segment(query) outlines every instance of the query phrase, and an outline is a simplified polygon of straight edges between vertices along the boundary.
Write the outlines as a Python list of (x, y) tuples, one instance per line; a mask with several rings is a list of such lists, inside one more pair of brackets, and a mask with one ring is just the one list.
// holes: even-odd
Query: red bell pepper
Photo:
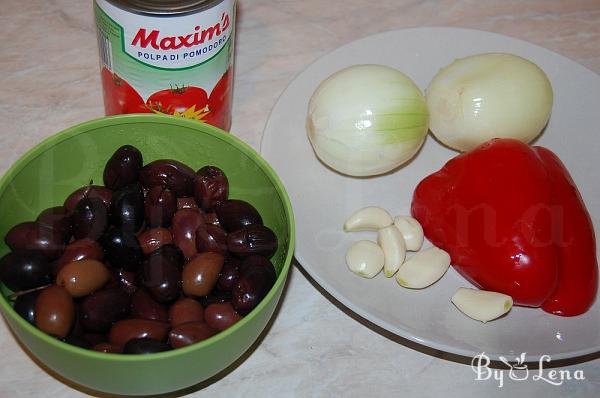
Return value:
[(596, 243), (592, 222), (579, 193), (567, 170), (555, 154), (543, 147), (531, 147), (513, 139), (494, 139), (452, 159), (440, 170), (422, 180), (415, 190), (412, 205), (412, 214), (422, 224), (426, 237), (435, 245), (445, 250), (451, 255), (454, 267), (466, 278), (480, 288), (509, 294), (517, 305), (536, 307), (557, 315), (572, 316), (584, 313), (593, 304), (598, 286), (598, 268), (596, 256)]

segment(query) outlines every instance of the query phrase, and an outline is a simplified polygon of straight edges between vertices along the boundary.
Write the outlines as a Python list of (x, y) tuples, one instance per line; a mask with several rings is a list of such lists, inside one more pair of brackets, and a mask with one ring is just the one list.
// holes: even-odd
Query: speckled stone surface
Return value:
[[(200, 397), (453, 397), (510, 396), (583, 397), (600, 396), (600, 358), (593, 359), (559, 368), (568, 371), (582, 370), (585, 380), (568, 380), (558, 387), (541, 380), (511, 381), (506, 374), (503, 386), (494, 380), (477, 381), (470, 366), (453, 361), (451, 356), (416, 348), (355, 317), (311, 283), (299, 268), (294, 266), (279, 310), (261, 342), (239, 361), (216, 378), (172, 395)], [(238, 6), (233, 133), (258, 149), (263, 128), (278, 97), (295, 76), (318, 57), (347, 42), (382, 31), (419, 26), (457, 26), (485, 30), (508, 35), (536, 43), (579, 62), (596, 73), (600, 73), (600, 1), (596, 0), (496, 0), (421, 1), (389, 0), (370, 1), (364, 0), (240, 0)], [(91, 1), (61, 0), (1, 0), (0, 5), (0, 123), (0, 172), (4, 172), (24, 152), (44, 138), (69, 126), (103, 115), (95, 32)], [(8, 330), (4, 321), (0, 321), (0, 398), (11, 398), (38, 396), (59, 398), (101, 394), (76, 388), (48, 373), (28, 357)]]

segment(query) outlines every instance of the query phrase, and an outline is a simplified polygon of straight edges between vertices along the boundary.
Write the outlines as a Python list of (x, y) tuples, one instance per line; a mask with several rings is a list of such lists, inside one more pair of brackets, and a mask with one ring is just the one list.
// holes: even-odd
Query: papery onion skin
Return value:
[(356, 65), (340, 70), (323, 81), (315, 91), (309, 102), (307, 120), (308, 137), (318, 158), (324, 163), (338, 172), (352, 176), (369, 176), (381, 174), (391, 171), (412, 158), (422, 145), (428, 130), (428, 113), (424, 97), (421, 91), (411, 79), (400, 71), (387, 66), (371, 65)]
[(426, 90), (426, 98), (430, 116), (430, 129), (436, 138), (444, 144), (459, 151), (467, 151), (493, 138), (514, 138), (526, 143), (530, 142), (542, 132), (549, 119), (553, 103), (553, 93), (551, 83), (542, 69), (532, 62), (516, 55), (505, 53), (485, 53), (459, 59), (439, 71), (434, 77)]

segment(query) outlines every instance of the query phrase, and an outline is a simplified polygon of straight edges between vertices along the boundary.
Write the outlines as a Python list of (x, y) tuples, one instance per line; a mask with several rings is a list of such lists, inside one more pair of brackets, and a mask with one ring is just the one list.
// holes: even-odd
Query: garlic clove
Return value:
[(501, 293), (468, 288), (459, 288), (453, 296), (451, 302), (464, 314), (471, 318), (485, 323), (495, 319), (505, 314), (512, 308), (513, 302), (511, 297)]
[(347, 252), (346, 257), (346, 262), (349, 269), (358, 275), (365, 278), (372, 278), (382, 270), (384, 265), (384, 253), (380, 246), (379, 246), (374, 242), (366, 240), (361, 240), (354, 243)]
[(447, 270), (451, 262), (450, 255), (443, 250), (436, 247), (433, 247), (417, 253), (410, 258), (401, 266), (396, 274), (396, 280), (402, 286), (414, 289), (421, 289), (431, 285), (441, 278)]
[(405, 260), (406, 252), (406, 245), (402, 233), (393, 225), (383, 228), (378, 231), (378, 245), (382, 248), (384, 255), (384, 275), (389, 278), (395, 274)]
[(406, 250), (411, 251), (418, 251), (421, 249), (424, 239), (424, 234), (423, 229), (419, 222), (415, 218), (408, 216), (398, 216), (393, 219), (394, 224), (398, 230), (402, 233), (404, 240), (406, 244)]
[(346, 221), (344, 225), (344, 231), (348, 232), (367, 231), (375, 231), (393, 224), (393, 220), (388, 211), (380, 207), (371, 206), (369, 207), (365, 207), (352, 214)]

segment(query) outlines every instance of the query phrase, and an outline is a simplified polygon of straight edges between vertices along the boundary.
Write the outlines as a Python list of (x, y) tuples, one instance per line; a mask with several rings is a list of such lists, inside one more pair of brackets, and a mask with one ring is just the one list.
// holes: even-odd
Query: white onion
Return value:
[(503, 53), (490, 53), (466, 57), (455, 61), (438, 72), (430, 83), (426, 91), (427, 104), (430, 114), (430, 129), (437, 139), (449, 147), (462, 151), (467, 151), (493, 138), (514, 138), (528, 143), (538, 136), (548, 122), (553, 102), (553, 94), (551, 84), (545, 73), (536, 64), (515, 55)]
[(391, 67), (380, 65), (356, 65), (336, 72), (321, 83), (311, 97), (308, 108), (307, 123), (308, 136), (316, 154), (325, 164), (341, 173), (353, 176), (368, 176), (380, 174), (393, 170), (413, 157), (424, 141), (428, 128), (428, 114), (425, 100), (420, 90), (411, 79), (401, 72)]

